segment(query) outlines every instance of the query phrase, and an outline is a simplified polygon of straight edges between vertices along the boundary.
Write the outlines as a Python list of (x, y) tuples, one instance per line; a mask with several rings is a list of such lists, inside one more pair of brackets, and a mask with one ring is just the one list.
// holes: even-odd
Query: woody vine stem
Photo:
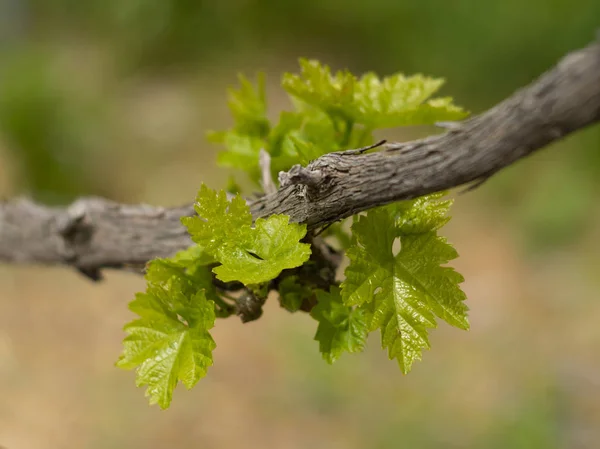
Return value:
[[(382, 205), (468, 184), (477, 185), (504, 168), (571, 133), (600, 121), (600, 40), (584, 48), (567, 54), (557, 65), (529, 85), (487, 111), (462, 122), (438, 124), (447, 129), (445, 133), (410, 142), (382, 144), (378, 151), (367, 153), (355, 150), (326, 154), (304, 167), (296, 166), (281, 175), (279, 188), (249, 204), (254, 219), (275, 214), (288, 214), (293, 222), (304, 223), (313, 231), (350, 215)], [(73, 267), (93, 280), (100, 280), (103, 268), (132, 269), (156, 257), (166, 257), (189, 246), (191, 241), (179, 218), (195, 214), (191, 205), (174, 208), (119, 204), (103, 198), (80, 198), (68, 207), (47, 207), (23, 198), (0, 203), (0, 261), (7, 263), (60, 264)]]

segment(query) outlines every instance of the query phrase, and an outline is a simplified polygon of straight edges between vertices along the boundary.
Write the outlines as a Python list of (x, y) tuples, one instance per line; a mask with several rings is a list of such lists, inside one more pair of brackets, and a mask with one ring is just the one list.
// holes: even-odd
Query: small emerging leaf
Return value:
[[(189, 287), (185, 282), (174, 278), (165, 285), (150, 284), (146, 293), (139, 293), (130, 305), (130, 309), (141, 317), (124, 326), (124, 330), (129, 334), (125, 339), (123, 353), (116, 365), (125, 369), (137, 368), (136, 385), (148, 387), (146, 393), (150, 398), (150, 403), (158, 403), (163, 410), (170, 405), (173, 391), (179, 380), (190, 390), (213, 363), (212, 352), (216, 346), (208, 331), (214, 326), (215, 314), (214, 303), (206, 299), (205, 292), (201, 290), (190, 296)], [(157, 278), (154, 273), (149, 278)]]
[(180, 220), (187, 228), (194, 242), (202, 246), (207, 253), (213, 255), (227, 242), (235, 239), (241, 233), (247, 233), (253, 220), (246, 202), (239, 196), (235, 196), (231, 202), (227, 199), (225, 191), (215, 192), (202, 183), (194, 207), (198, 216), (190, 217), (184, 217)]
[(301, 265), (309, 259), (311, 253), (310, 244), (298, 243), (306, 235), (306, 225), (289, 224), (289, 217), (284, 215), (273, 215), (266, 219), (260, 218), (256, 220), (255, 227), (246, 234), (238, 234), (239, 240), (230, 242), (219, 250), (217, 258), (222, 264), (213, 270), (219, 279), (225, 282), (234, 281), (239, 281), (245, 284), (258, 284), (276, 278), (285, 269), (294, 268)]
[(259, 156), (260, 149), (264, 147), (264, 141), (260, 138), (255, 136), (243, 134), (236, 130), (216, 133), (210, 133), (208, 136), (209, 141), (222, 144), (226, 147), (227, 151), (220, 152), (217, 156), (217, 162), (220, 166), (241, 169), (249, 173), (251, 179), (256, 182), (260, 179)]
[(385, 128), (412, 125), (432, 124), (438, 121), (451, 121), (460, 120), (466, 117), (467, 113), (461, 108), (452, 104), (452, 97), (428, 99), (445, 83), (443, 79), (432, 78), (421, 75), (406, 76), (402, 74), (397, 74), (380, 80), (374, 73), (368, 73), (361, 78), (356, 89), (356, 101), (359, 106), (359, 111), (355, 120), (371, 128)]
[(222, 265), (212, 269), (223, 282), (239, 281), (247, 285), (258, 284), (274, 279), (285, 269), (301, 266), (310, 256), (310, 245), (299, 242), (306, 234), (306, 226), (289, 222), (289, 217), (282, 215), (273, 215), (266, 219), (258, 218), (252, 228), (252, 216), (244, 200), (239, 196), (234, 197), (231, 201), (227, 200), (225, 192), (215, 192), (203, 185), (200, 190), (195, 207), (198, 216), (182, 218), (182, 222), (187, 228), (194, 241), (203, 247), (206, 252)]
[(463, 109), (452, 104), (452, 99), (448, 97), (429, 99), (442, 86), (443, 80), (418, 75), (408, 76), (397, 74), (381, 79), (373, 73), (367, 73), (359, 79), (347, 71), (340, 71), (332, 74), (329, 68), (313, 60), (300, 59), (301, 71), (300, 75), (285, 74), (282, 84), (288, 93), (306, 103), (322, 110), (334, 119), (339, 118), (351, 124), (360, 124), (372, 129), (412, 125), (432, 124), (438, 121), (451, 121), (463, 119), (467, 114)]
[(300, 59), (301, 71), (300, 75), (286, 73), (283, 78), (282, 83), (283, 88), (290, 94), (308, 104), (319, 107), (329, 115), (341, 117), (346, 120), (352, 120), (355, 108), (355, 99), (354, 94), (356, 79), (349, 71), (341, 71), (332, 75), (328, 66), (320, 64), (314, 60)]
[(319, 290), (317, 294), (318, 304), (311, 310), (311, 315), (319, 324), (314, 339), (319, 342), (320, 351), (324, 359), (331, 364), (339, 358), (343, 352), (353, 353), (363, 351), (368, 333), (367, 314), (362, 310), (346, 306), (341, 302), (339, 287), (331, 287), (329, 293)]
[(226, 150), (218, 154), (217, 161), (219, 165), (246, 170), (256, 183), (259, 179), (260, 174), (258, 157), (260, 149), (264, 147), (264, 140), (269, 133), (271, 126), (266, 114), (265, 76), (261, 73), (257, 77), (256, 90), (248, 79), (241, 75), (239, 77), (240, 89), (229, 89), (229, 108), (235, 120), (234, 128), (225, 132), (213, 132), (208, 135), (210, 141), (224, 144)]
[(313, 296), (312, 290), (307, 286), (300, 283), (297, 276), (287, 276), (278, 286), (278, 290), (280, 297), (280, 302), (281, 306), (290, 312), (295, 312), (299, 310), (305, 300), (307, 300)]
[(259, 137), (265, 137), (269, 132), (270, 124), (266, 117), (266, 109), (265, 78), (264, 73), (259, 73), (257, 77), (257, 88), (255, 89), (250, 81), (242, 75), (238, 76), (240, 85), (239, 89), (229, 89), (229, 106), (236, 123), (236, 129), (239, 133)]

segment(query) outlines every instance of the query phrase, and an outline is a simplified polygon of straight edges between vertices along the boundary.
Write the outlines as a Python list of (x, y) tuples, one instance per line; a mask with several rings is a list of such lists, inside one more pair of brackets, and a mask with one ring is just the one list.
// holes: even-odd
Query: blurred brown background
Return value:
[[(255, 447), (260, 448), (592, 448), (600, 446), (600, 128), (596, 125), (506, 170), (474, 192), (459, 197), (446, 233), (462, 255), (454, 264), (465, 276), (473, 329), (466, 333), (443, 325), (432, 333), (432, 348), (406, 377), (387, 358), (376, 335), (363, 355), (345, 356), (333, 368), (321, 361), (314, 335), (315, 325), (307, 315), (292, 315), (269, 303), (262, 319), (244, 326), (235, 318), (218, 322), (214, 334), (218, 346), (210, 373), (192, 392), (177, 388), (172, 408), (167, 411), (148, 406), (142, 390), (134, 388), (134, 374), (115, 369), (124, 323), (131, 319), (126, 305), (144, 281), (132, 274), (109, 272), (104, 283), (94, 284), (68, 269), (0, 265), (0, 444), (8, 449), (203, 448)], [(118, 201), (173, 205), (191, 201), (201, 181), (223, 188), (230, 172), (214, 169), (216, 148), (205, 143), (204, 131), (230, 126), (225, 93), (239, 72), (267, 71), (272, 117), (289, 104), (278, 88), (281, 72), (296, 69), (297, 57), (315, 57), (338, 68), (362, 71), (422, 73), (448, 78), (444, 92), (475, 113), (487, 108), (553, 65), (565, 52), (588, 44), (600, 22), (600, 3), (596, 0), (492, 0), (486, 1), (218, 0), (0, 0), (0, 198), (25, 194), (50, 204), (67, 203), (80, 194), (102, 195)], [(405, 140), (433, 130), (390, 130), (382, 137)]]

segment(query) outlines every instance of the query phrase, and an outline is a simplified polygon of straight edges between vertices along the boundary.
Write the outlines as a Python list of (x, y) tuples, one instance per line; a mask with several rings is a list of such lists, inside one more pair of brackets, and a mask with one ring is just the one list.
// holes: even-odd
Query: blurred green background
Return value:
[[(130, 317), (125, 305), (143, 285), (141, 278), (123, 273), (108, 273), (106, 282), (96, 286), (68, 269), (0, 265), (0, 444), (8, 449), (77, 448), (251, 447), (270, 448), (595, 448), (600, 438), (600, 129), (597, 124), (503, 171), (475, 192), (458, 196), (453, 219), (446, 233), (462, 255), (453, 265), (465, 275), (473, 330), (466, 333), (444, 326), (432, 333), (432, 348), (406, 377), (372, 339), (365, 355), (345, 357), (331, 368), (321, 360), (313, 338), (315, 326), (308, 316), (288, 314), (271, 301), (261, 320), (243, 326), (235, 319), (217, 322), (215, 366), (192, 392), (177, 389), (173, 407), (165, 412), (148, 406), (142, 391), (134, 387), (134, 375), (112, 367), (120, 351), (121, 327)], [(202, 180), (212, 187), (224, 187), (230, 172), (214, 168), (217, 148), (206, 143), (204, 131), (229, 127), (225, 89), (235, 83), (237, 72), (266, 71), (272, 117), (289, 104), (278, 87), (282, 71), (296, 70), (298, 57), (312, 57), (339, 68), (388, 74), (399, 71), (446, 77), (444, 92), (474, 113), (486, 109), (552, 66), (561, 56), (590, 42), (600, 24), (600, 3), (596, 0), (465, 1), (321, 0), (144, 0), (0, 0), (0, 198), (25, 194), (51, 204), (67, 203), (78, 195), (102, 195), (118, 201), (176, 205), (190, 201)], [(401, 129), (385, 132), (385, 139), (408, 139), (428, 133), (432, 129)]]

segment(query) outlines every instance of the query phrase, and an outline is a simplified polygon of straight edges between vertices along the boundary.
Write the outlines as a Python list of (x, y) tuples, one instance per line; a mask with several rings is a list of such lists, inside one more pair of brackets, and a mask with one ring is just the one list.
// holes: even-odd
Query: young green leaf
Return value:
[(258, 284), (276, 278), (282, 270), (302, 265), (310, 256), (310, 244), (299, 243), (306, 233), (306, 226), (289, 222), (289, 217), (281, 215), (273, 215), (266, 219), (258, 218), (252, 228), (252, 216), (244, 200), (238, 195), (228, 202), (225, 192), (215, 192), (202, 185), (194, 208), (199, 216), (182, 218), (182, 222), (187, 228), (194, 241), (203, 247), (205, 251), (222, 264), (213, 270), (221, 281), (239, 281), (247, 285)]
[(214, 258), (209, 255), (199, 245), (195, 245), (187, 249), (179, 252), (169, 259), (155, 259), (150, 263), (146, 278), (149, 283), (153, 283), (157, 285), (166, 285), (172, 278), (186, 281), (187, 288), (186, 293), (191, 296), (199, 289), (204, 289), (205, 293), (207, 299), (215, 302), (216, 307), (215, 312), (217, 317), (227, 317), (234, 313), (234, 309), (232, 305), (226, 302), (219, 296), (213, 283), (211, 272), (208, 265), (216, 262)]
[(233, 129), (225, 132), (213, 132), (208, 135), (210, 141), (223, 144), (227, 151), (220, 152), (217, 158), (219, 165), (241, 169), (249, 172), (251, 179), (258, 181), (260, 174), (258, 163), (258, 156), (260, 149), (264, 147), (264, 140), (269, 133), (271, 126), (266, 116), (265, 76), (261, 72), (257, 77), (256, 89), (248, 79), (240, 74), (239, 79), (240, 89), (229, 89), (229, 108), (234, 118), (235, 123)]
[(272, 158), (273, 170), (277, 170), (274, 174), (282, 170), (287, 170), (293, 165), (299, 163), (304, 165), (326, 153), (339, 150), (340, 148), (336, 133), (331, 119), (323, 112), (317, 109), (310, 109), (300, 112), (283, 112), (280, 117), (280, 121), (272, 130), (268, 138), (268, 150)]
[(207, 253), (200, 245), (193, 245), (187, 249), (180, 251), (168, 260), (169, 262), (178, 266), (191, 272), (195, 272), (199, 268), (209, 265), (215, 262), (214, 258)]
[(258, 182), (260, 178), (259, 157), (260, 149), (264, 147), (264, 139), (255, 136), (244, 134), (236, 130), (208, 133), (208, 140), (214, 143), (222, 144), (226, 147), (227, 151), (219, 152), (217, 156), (217, 163), (221, 166), (234, 168), (246, 171), (249, 175), (251, 180)]
[(240, 86), (239, 89), (229, 89), (229, 107), (235, 121), (235, 128), (238, 133), (258, 137), (265, 137), (268, 133), (270, 128), (270, 124), (266, 116), (267, 109), (265, 87), (265, 77), (264, 73), (257, 74), (256, 90), (249, 80), (242, 75), (238, 76)]
[[(355, 222), (351, 228), (357, 243), (346, 252), (351, 264), (345, 270), (346, 278), (342, 285), (342, 301), (348, 306), (357, 305), (370, 314), (370, 331), (381, 328), (383, 347), (388, 349), (389, 358), (396, 358), (404, 374), (409, 371), (414, 361), (421, 359), (421, 350), (429, 348), (428, 328), (436, 327), (435, 314), (452, 325), (464, 329), (468, 329), (467, 308), (464, 303), (465, 296), (459, 286), (464, 278), (451, 268), (440, 266), (457, 257), (456, 251), (433, 231), (417, 234), (403, 235), (397, 225), (396, 212), (392, 205), (370, 211)], [(400, 249), (396, 256), (393, 252), (394, 240), (400, 235)]]
[(429, 99), (442, 86), (443, 80), (417, 75), (408, 77), (402, 74), (397, 74), (380, 80), (374, 73), (369, 73), (358, 79), (347, 71), (340, 71), (333, 74), (327, 66), (313, 60), (300, 59), (301, 71), (300, 75), (285, 74), (282, 85), (289, 94), (308, 104), (324, 111), (334, 119), (339, 118), (350, 124), (360, 124), (372, 129), (411, 125), (431, 124), (437, 121), (461, 120), (468, 114), (459, 107), (452, 104), (452, 99), (448, 97)]
[(311, 315), (319, 324), (314, 339), (319, 342), (320, 351), (324, 359), (331, 364), (337, 360), (343, 352), (353, 353), (363, 351), (368, 333), (367, 316), (364, 310), (346, 306), (342, 303), (339, 287), (331, 287), (329, 294), (321, 290), (317, 291), (318, 304), (311, 310)]
[(288, 276), (279, 283), (278, 290), (280, 297), (280, 302), (281, 306), (290, 312), (295, 312), (299, 310), (305, 300), (307, 300), (313, 296), (313, 292), (310, 287), (299, 282), (298, 276)]
[(206, 299), (204, 289), (190, 295), (193, 286), (185, 279), (173, 276), (164, 284), (164, 265), (151, 265), (147, 277), (149, 284), (146, 292), (137, 294), (135, 300), (130, 303), (130, 309), (141, 317), (125, 325), (124, 330), (129, 334), (124, 341), (124, 350), (116, 366), (126, 369), (137, 368), (136, 385), (148, 387), (146, 393), (150, 398), (150, 404), (157, 403), (164, 409), (170, 405), (173, 391), (179, 380), (190, 390), (213, 363), (212, 352), (216, 346), (214, 341), (208, 331), (214, 326), (215, 314), (214, 303)]
[(309, 259), (311, 252), (309, 244), (299, 243), (306, 233), (306, 225), (289, 224), (289, 217), (284, 215), (273, 215), (266, 219), (260, 218), (256, 220), (255, 227), (247, 233), (239, 233), (236, 240), (230, 241), (217, 252), (217, 259), (223, 264), (213, 269), (219, 279), (226, 282), (237, 280), (247, 285), (265, 282), (275, 278), (285, 269), (294, 268), (301, 265)]
[(428, 99), (443, 85), (444, 80), (417, 75), (407, 77), (402, 74), (397, 74), (380, 80), (374, 73), (368, 73), (361, 78), (356, 87), (355, 94), (355, 99), (358, 109), (355, 121), (371, 128), (385, 128), (412, 125), (432, 124), (438, 121), (450, 121), (464, 119), (467, 114), (463, 109), (452, 104), (452, 97)]
[(420, 197), (412, 200), (403, 201), (387, 206), (395, 213), (397, 230), (399, 235), (403, 235), (418, 234), (437, 230), (444, 226), (450, 219), (448, 213), (453, 201), (449, 199), (443, 201), (446, 192), (440, 192)]
[(352, 120), (355, 108), (354, 90), (357, 79), (348, 71), (340, 71), (332, 75), (329, 67), (314, 60), (300, 59), (301, 73), (298, 75), (287, 73), (283, 75), (282, 87), (291, 95), (310, 105), (318, 107), (331, 116), (338, 117), (348, 120)]
[(230, 241), (235, 241), (239, 234), (248, 233), (252, 222), (252, 217), (248, 206), (241, 196), (235, 196), (230, 202), (224, 191), (215, 192), (202, 183), (198, 193), (194, 207), (198, 216), (190, 217), (184, 217), (180, 220), (187, 228), (194, 242), (202, 246), (208, 254), (216, 256), (217, 250)]

